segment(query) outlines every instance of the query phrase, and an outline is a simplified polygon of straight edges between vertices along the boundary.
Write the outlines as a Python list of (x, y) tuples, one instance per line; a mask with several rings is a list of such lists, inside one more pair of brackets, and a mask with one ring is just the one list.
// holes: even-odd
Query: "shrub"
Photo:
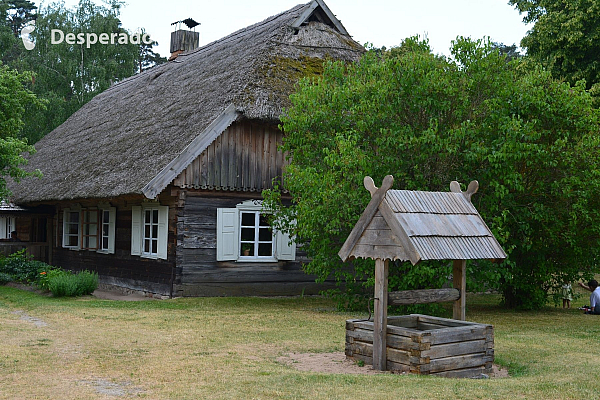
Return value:
[(51, 278), (59, 275), (65, 272), (57, 267), (52, 267), (40, 272), (37, 277), (36, 285), (43, 290), (49, 290), (49, 282)]
[(94, 272), (84, 271), (74, 274), (68, 271), (59, 270), (57, 271), (53, 271), (50, 277), (48, 277), (48, 288), (54, 296), (58, 297), (67, 296), (78, 296), (90, 294), (98, 287), (98, 275)]
[(13, 281), (12, 276), (6, 273), (0, 272), (0, 285), (3, 285), (9, 282)]
[(0, 273), (4, 273), (10, 275), (14, 281), (25, 283), (32, 283), (37, 281), (39, 273), (53, 267), (43, 262), (34, 260), (30, 256), (25, 253), (25, 248), (0, 260)]

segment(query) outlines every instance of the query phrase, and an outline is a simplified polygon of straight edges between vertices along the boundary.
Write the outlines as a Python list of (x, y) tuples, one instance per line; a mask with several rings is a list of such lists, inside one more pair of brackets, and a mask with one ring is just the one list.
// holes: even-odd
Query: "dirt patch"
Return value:
[[(390, 373), (371, 369), (373, 368), (369, 365), (359, 366), (355, 361), (348, 360), (343, 352), (336, 352), (332, 353), (291, 353), (278, 358), (277, 361), (300, 371), (340, 374), (375, 374)], [(507, 370), (496, 365), (493, 365), (493, 371), (489, 378), (505, 378), (509, 376)]]
[(89, 386), (93, 387), (96, 392), (103, 395), (115, 397), (120, 397), (128, 395), (135, 395), (143, 392), (140, 388), (134, 387), (131, 382), (126, 381), (120, 382), (112, 382), (106, 379), (100, 378), (96, 378), (89, 380), (83, 380), (79, 382)]
[(29, 322), (33, 323), (36, 327), (46, 327), (48, 324), (44, 321), (38, 318), (30, 316), (28, 314), (21, 310), (17, 310), (12, 312), (12, 314), (20, 315), (20, 319)]
[(149, 297), (136, 293), (124, 293), (116, 290), (112, 290), (96, 289), (92, 294), (95, 298), (106, 300), (134, 301), (157, 300), (154, 298)]

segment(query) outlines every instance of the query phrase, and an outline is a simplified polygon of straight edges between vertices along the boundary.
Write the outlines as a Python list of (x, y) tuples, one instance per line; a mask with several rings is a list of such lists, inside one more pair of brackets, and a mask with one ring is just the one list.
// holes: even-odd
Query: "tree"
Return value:
[[(586, 88), (590, 89), (600, 82), (600, 3), (596, 0), (510, 0), (509, 4), (513, 5), (522, 13), (526, 13), (523, 19), (525, 23), (534, 22), (534, 26), (523, 39), (521, 45), (527, 49), (527, 54), (549, 69), (555, 77), (565, 79), (572, 84), (583, 78), (586, 82)], [(596, 86), (592, 92), (600, 94), (600, 86)]]
[[(584, 271), (589, 275), (598, 255), (600, 220), (598, 197), (600, 193), (598, 139), (600, 130), (598, 116), (584, 87), (558, 81), (530, 60), (508, 60), (488, 43), (459, 38), (454, 45), (451, 59), (433, 55), (427, 43), (410, 37), (399, 47), (386, 52), (370, 51), (360, 62), (350, 65), (334, 62), (327, 63), (322, 77), (317, 80), (303, 80), (291, 99), (292, 105), (282, 117), (285, 136), (282, 149), (291, 156), (283, 181), (292, 196), (292, 207), (281, 208), (281, 193), (277, 190), (265, 192), (266, 204), (275, 213), (275, 225), (295, 234), (311, 259), (304, 269), (323, 278), (331, 274), (354, 289), (366, 278), (366, 285), (372, 284), (372, 261), (357, 260), (351, 272), (336, 255), (369, 200), (369, 194), (362, 186), (363, 177), (370, 174), (379, 183), (386, 174), (393, 174), (397, 189), (447, 191), (450, 180), (467, 183), (474, 179), (480, 181), (480, 191), (472, 200), (510, 257), (500, 266), (488, 262), (470, 263), (469, 277), (502, 291), (505, 303), (512, 307), (535, 308), (543, 305), (551, 291), (560, 287), (564, 278), (575, 279)], [(450, 272), (444, 264), (421, 263), (416, 269), (404, 264), (391, 268), (390, 288), (413, 289), (440, 286)], [(284, 223), (297, 218), (296, 225)]]
[(31, 79), (31, 73), (20, 73), (0, 64), (0, 199), (4, 200), (8, 198), (9, 192), (6, 186), (6, 176), (18, 180), (27, 176), (36, 175), (36, 173), (26, 173), (19, 167), (27, 163), (22, 154), (36, 151), (27, 142), (16, 138), (23, 125), (23, 117), (25, 113), (25, 107), (30, 104), (39, 107), (44, 105), (34, 95), (22, 85)]
[[(0, 42), (7, 44), (0, 47), (0, 59), (13, 68), (22, 71), (32, 71), (34, 75), (30, 88), (39, 97), (46, 100), (49, 105), (45, 110), (30, 108), (24, 117), (25, 124), (20, 134), (32, 144), (66, 120), (69, 116), (94, 97), (115, 83), (135, 74), (141, 66), (146, 69), (162, 61), (151, 49), (156, 43), (146, 45), (140, 40), (105, 44), (97, 43), (89, 45), (86, 41), (69, 44), (65, 38), (59, 43), (52, 43), (52, 29), (60, 29), (64, 34), (82, 35), (86, 38), (87, 33), (125, 35), (129, 38), (132, 33), (123, 28), (119, 16), (123, 2), (116, 0), (108, 0), (102, 7), (89, 0), (81, 0), (75, 9), (67, 9), (63, 3), (56, 3), (40, 8), (35, 16), (36, 20), (35, 30), (31, 34), (36, 44), (34, 49), (29, 51), (25, 49), (20, 39), (6, 33), (15, 21), (26, 22), (26, 17), (33, 17), (30, 9), (29, 14), (24, 12), (24, 0), (8, 2), (1, 0), (0, 9), (4, 16), (0, 29)], [(142, 36), (143, 32), (138, 34), (138, 38)], [(15, 15), (23, 16), (16, 19)]]
[(12, 32), (15, 37), (19, 36), (21, 30), (25, 25), (28, 22), (35, 18), (35, 11), (37, 8), (30, 0), (15, 0), (11, 1), (5, 0), (0, 1), (0, 6), (7, 14), (8, 23)]

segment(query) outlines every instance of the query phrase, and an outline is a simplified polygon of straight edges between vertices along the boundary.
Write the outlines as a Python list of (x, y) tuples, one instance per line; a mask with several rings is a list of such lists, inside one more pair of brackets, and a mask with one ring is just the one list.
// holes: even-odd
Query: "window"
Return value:
[(256, 199), (239, 204), (236, 208), (223, 208), (217, 209), (217, 261), (230, 261), (251, 262), (255, 261), (274, 262), (281, 260), (295, 260), (295, 243), (291, 242), (289, 236), (281, 232), (274, 231), (267, 222), (265, 215), (261, 213), (262, 203)]
[(82, 208), (78, 206), (64, 209), (63, 212), (63, 247), (76, 250), (89, 250), (107, 253), (114, 253), (115, 231), (116, 208), (108, 205), (99, 205), (99, 208)]
[(0, 239), (10, 239), (11, 237), (11, 232), (16, 230), (15, 217), (9, 216), (1, 216), (0, 219)]
[(140, 206), (132, 206), (132, 225), (131, 248), (131, 254), (149, 258), (154, 258), (167, 259), (168, 221), (168, 207), (159, 205), (158, 203), (145, 203)]

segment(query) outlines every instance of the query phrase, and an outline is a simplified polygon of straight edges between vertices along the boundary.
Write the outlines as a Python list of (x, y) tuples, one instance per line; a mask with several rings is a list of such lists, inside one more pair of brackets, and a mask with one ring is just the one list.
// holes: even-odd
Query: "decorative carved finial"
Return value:
[[(373, 179), (369, 176), (365, 176), (364, 181), (364, 185), (366, 189), (370, 192), (371, 196), (373, 196), (379, 188), (375, 186)], [(382, 187), (384, 191), (385, 191), (389, 190), (392, 186), (394, 180), (392, 175), (388, 175), (383, 178), (381, 189)]]
[(369, 176), (365, 176), (364, 181), (364, 186), (370, 193), (372, 197), (378, 189), (375, 185), (373, 179)]
[(469, 202), (471, 201), (471, 196), (477, 192), (479, 187), (478, 181), (474, 180), (469, 184), (466, 192), (462, 192), (460, 185), (457, 181), (452, 181), (450, 184), (450, 191), (454, 193), (462, 193)]
[(450, 184), (450, 191), (454, 193), (462, 193), (462, 191), (460, 187), (460, 184), (456, 181), (452, 181)]

